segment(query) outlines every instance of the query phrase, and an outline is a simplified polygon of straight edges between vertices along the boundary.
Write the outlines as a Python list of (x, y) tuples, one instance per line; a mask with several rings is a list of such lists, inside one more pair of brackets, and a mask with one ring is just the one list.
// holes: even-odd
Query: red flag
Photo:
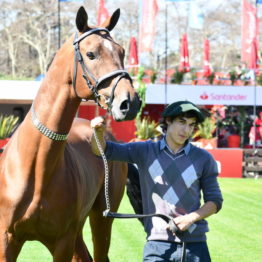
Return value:
[(248, 68), (252, 69), (256, 71), (259, 67), (259, 60), (258, 53), (257, 42), (254, 38), (251, 44), (251, 50), (250, 57), (248, 65)]
[(209, 59), (210, 49), (209, 40), (207, 39), (205, 39), (204, 44), (204, 65), (203, 70), (204, 68), (203, 75), (203, 76), (207, 77), (211, 75), (212, 71), (210, 63), (210, 57)]
[(138, 57), (137, 42), (135, 37), (131, 37), (130, 41), (129, 54), (129, 70), (128, 70), (130, 74), (136, 75), (138, 72), (138, 66), (139, 62), (138, 61)]
[(140, 26), (139, 45), (139, 52), (150, 52), (152, 49), (153, 41), (155, 33), (155, 20), (158, 10), (157, 0), (143, 0), (142, 5), (143, 3), (142, 12), (142, 21)]
[(129, 56), (129, 65), (134, 66), (134, 65), (138, 65), (138, 57), (137, 46), (137, 42), (135, 37), (131, 37), (130, 41)]
[(182, 37), (181, 41), (180, 50), (180, 62), (179, 71), (185, 72), (189, 72), (190, 71), (189, 56), (188, 45), (187, 36), (185, 33)]
[(109, 14), (105, 6), (105, 1), (103, 0), (99, 0), (98, 8), (97, 23), (99, 25), (101, 25), (109, 16)]
[(243, 62), (245, 62), (250, 65), (251, 57), (252, 46), (253, 41), (255, 41), (255, 45), (258, 52), (258, 21), (259, 21), (256, 15), (256, 8), (250, 4), (247, 0), (242, 0), (242, 47), (241, 58)]

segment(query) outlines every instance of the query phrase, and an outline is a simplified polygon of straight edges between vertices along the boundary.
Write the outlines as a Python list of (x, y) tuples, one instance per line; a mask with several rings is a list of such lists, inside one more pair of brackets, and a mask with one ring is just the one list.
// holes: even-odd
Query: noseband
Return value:
[[(88, 68), (85, 63), (81, 53), (80, 51), (79, 44), (83, 39), (90, 35), (99, 31), (104, 31), (108, 33), (109, 35), (109, 30), (105, 28), (96, 28), (88, 31), (83, 34), (82, 34), (79, 38), (77, 32), (73, 43), (75, 48), (75, 59), (74, 68), (73, 85), (76, 95), (83, 100), (85, 101), (87, 100), (83, 98), (78, 95), (76, 87), (77, 71), (77, 66), (78, 62), (79, 62), (82, 68), (83, 74), (84, 75), (82, 75), (86, 82), (88, 87), (92, 92), (93, 93), (96, 104), (105, 109), (109, 111), (111, 109), (113, 100), (114, 98), (114, 92), (119, 82), (122, 78), (128, 78), (132, 83), (132, 80), (130, 76), (127, 71), (123, 70), (122, 69), (113, 71), (97, 79)], [(98, 92), (100, 88), (102, 82), (111, 78), (115, 76), (115, 81), (113, 86), (112, 89), (110, 97), (105, 99), (106, 105), (107, 103), (107, 108), (103, 107), (100, 103), (99, 101), (101, 96)], [(90, 78), (92, 79), (95, 84), (93, 85), (90, 80)]]

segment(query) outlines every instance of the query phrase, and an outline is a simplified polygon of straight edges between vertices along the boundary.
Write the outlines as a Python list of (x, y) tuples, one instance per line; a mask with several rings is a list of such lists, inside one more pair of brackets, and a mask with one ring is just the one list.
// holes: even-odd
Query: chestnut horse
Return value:
[[(114, 119), (118, 121), (133, 119), (139, 110), (140, 102), (129, 76), (123, 69), (124, 49), (110, 37), (110, 32), (117, 23), (120, 13), (119, 9), (114, 12), (112, 16), (105, 21), (101, 28), (88, 27), (86, 10), (82, 6), (78, 11), (76, 18), (77, 34), (69, 39), (57, 53), (39, 90), (28, 114), (10, 140), (0, 159), (0, 262), (15, 262), (24, 243), (28, 240), (37, 240), (44, 244), (52, 254), (54, 262), (85, 261), (91, 261), (102, 262), (109, 261), (108, 256), (110, 241), (112, 219), (103, 218), (102, 212), (105, 208), (104, 191), (104, 169), (102, 160), (92, 154), (90, 147), (90, 139), (92, 132), (88, 120), (74, 120), (77, 111), (82, 99), (93, 99), (102, 106), (111, 111)], [(115, 190), (109, 190), (112, 210), (117, 210), (123, 193), (128, 166), (115, 162), (110, 164), (110, 187)], [(94, 248), (93, 261), (83, 240), (82, 229), (89, 215)]]

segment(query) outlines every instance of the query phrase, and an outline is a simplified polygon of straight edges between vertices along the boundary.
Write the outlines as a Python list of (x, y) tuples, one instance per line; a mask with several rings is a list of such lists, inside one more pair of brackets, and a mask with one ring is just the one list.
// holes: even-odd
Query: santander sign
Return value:
[(204, 91), (200, 96), (200, 99), (203, 100), (222, 101), (220, 100), (231, 101), (243, 101), (247, 100), (247, 95), (239, 94), (228, 94), (210, 92), (212, 93), (208, 94), (208, 93)]
[(166, 86), (163, 84), (151, 84), (147, 85), (146, 94), (146, 104), (158, 104), (171, 103), (175, 101), (185, 100), (189, 100), (198, 105), (210, 105), (214, 104), (219, 105), (241, 105), (246, 106), (248, 105), (253, 106), (256, 100), (256, 105), (262, 105), (262, 86), (232, 86), (212, 85), (214, 86), (201, 85), (197, 86), (193, 85), (177, 85), (169, 84)]

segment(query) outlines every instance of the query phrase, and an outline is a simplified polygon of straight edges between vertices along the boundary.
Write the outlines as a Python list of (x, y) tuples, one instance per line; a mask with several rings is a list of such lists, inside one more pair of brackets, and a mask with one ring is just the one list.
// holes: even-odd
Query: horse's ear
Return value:
[(112, 16), (105, 21), (102, 25), (102, 27), (104, 27), (108, 29), (110, 31), (114, 28), (117, 23), (120, 16), (120, 9), (118, 8), (113, 14)]
[(79, 31), (79, 32), (83, 32), (87, 31), (88, 27), (87, 22), (88, 16), (86, 12), (84, 7), (82, 6), (81, 6), (78, 11), (77, 13), (76, 20), (76, 25)]

